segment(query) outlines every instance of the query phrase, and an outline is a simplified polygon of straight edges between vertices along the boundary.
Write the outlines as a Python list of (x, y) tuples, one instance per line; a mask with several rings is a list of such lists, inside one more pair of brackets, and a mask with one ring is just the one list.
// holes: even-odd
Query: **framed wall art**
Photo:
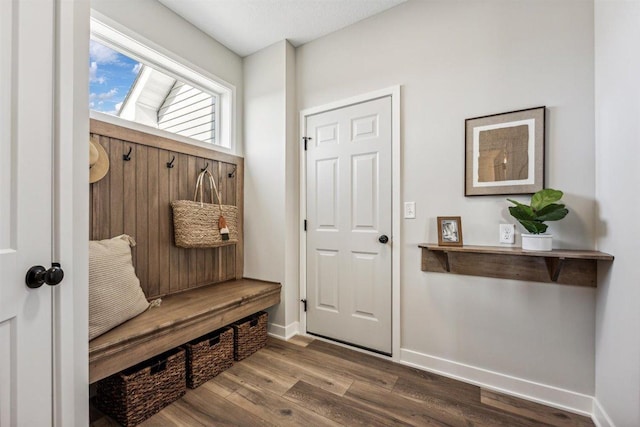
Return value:
[(465, 121), (465, 196), (529, 194), (534, 193), (544, 188), (545, 119), (545, 106), (467, 119)]
[(438, 246), (463, 246), (462, 230), (461, 221), (461, 217), (456, 216), (454, 217), (437, 217), (438, 237)]

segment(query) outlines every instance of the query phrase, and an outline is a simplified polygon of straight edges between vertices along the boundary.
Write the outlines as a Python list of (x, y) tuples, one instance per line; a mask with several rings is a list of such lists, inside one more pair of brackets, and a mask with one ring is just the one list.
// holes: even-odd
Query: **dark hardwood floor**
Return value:
[[(288, 342), (270, 339), (266, 347), (198, 388), (187, 392), (185, 396), (143, 423), (143, 426), (251, 426), (263, 425), (284, 426), (402, 426), (593, 426), (592, 419), (487, 390), (441, 376), (404, 366), (327, 343), (302, 337), (297, 337)], [(115, 421), (94, 411), (91, 425), (95, 427), (116, 426)]]

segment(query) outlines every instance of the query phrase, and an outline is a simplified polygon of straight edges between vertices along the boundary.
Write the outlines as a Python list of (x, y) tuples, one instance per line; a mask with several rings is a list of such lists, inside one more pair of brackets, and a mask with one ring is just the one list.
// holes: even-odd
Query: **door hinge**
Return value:
[(307, 151), (307, 149), (308, 141), (312, 139), (311, 137), (304, 137), (302, 138), (304, 142), (304, 150)]
[(303, 225), (304, 231), (307, 231), (307, 222), (306, 218), (303, 222)]
[(305, 299), (301, 299), (301, 301), (303, 304), (304, 313), (305, 312), (307, 312), (307, 300)]

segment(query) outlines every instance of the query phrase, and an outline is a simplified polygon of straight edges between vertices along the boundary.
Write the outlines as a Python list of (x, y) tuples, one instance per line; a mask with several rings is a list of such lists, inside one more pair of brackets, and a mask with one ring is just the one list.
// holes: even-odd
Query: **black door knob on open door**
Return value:
[(29, 288), (38, 288), (45, 283), (48, 285), (53, 286), (57, 285), (64, 279), (64, 273), (59, 263), (52, 263), (52, 267), (48, 269), (42, 266), (34, 266), (29, 269), (26, 275), (26, 283)]
[(388, 243), (389, 239), (387, 235), (381, 235), (378, 239), (380, 243), (384, 244)]

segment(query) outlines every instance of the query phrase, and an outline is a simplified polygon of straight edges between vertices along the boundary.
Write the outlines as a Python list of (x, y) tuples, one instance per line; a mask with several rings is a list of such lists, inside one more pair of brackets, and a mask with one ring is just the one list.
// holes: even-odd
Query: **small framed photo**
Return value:
[(545, 106), (467, 119), (465, 121), (465, 196), (531, 194), (544, 188), (545, 118)]
[(443, 246), (463, 246), (463, 242), (461, 221), (461, 217), (456, 216), (454, 217), (437, 217), (438, 233), (438, 245)]

